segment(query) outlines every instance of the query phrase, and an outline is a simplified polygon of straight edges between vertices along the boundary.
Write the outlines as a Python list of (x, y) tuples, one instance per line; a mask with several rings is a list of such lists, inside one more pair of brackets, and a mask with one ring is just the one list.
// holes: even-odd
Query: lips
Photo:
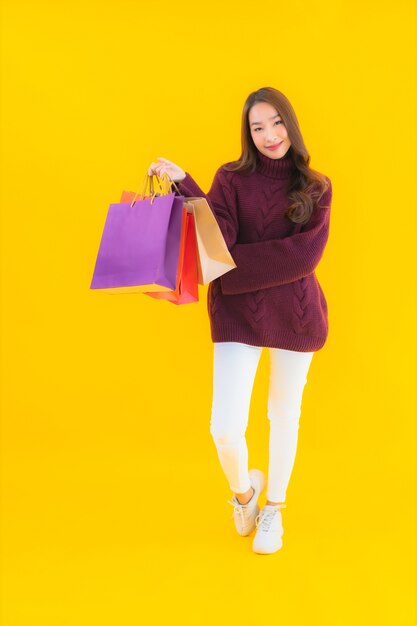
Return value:
[(266, 147), (270, 150), (276, 150), (280, 147), (283, 142), (282, 140), (280, 143), (273, 146)]

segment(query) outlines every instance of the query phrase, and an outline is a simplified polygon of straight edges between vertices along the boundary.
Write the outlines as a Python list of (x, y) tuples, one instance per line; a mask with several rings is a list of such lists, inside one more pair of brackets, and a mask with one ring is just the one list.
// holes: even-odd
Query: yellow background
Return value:
[[(109, 624), (251, 624), (265, 620), (289, 626), (410, 626), (416, 624), (415, 304), (416, 228), (415, 146), (416, 142), (416, 17), (414, 1), (216, 2), (208, 4), (122, 0), (49, 2), (6, 0), (2, 6), (1, 162), (2, 202), (2, 626)], [(263, 557), (252, 552), (251, 539), (236, 535), (231, 517), (230, 493), (209, 431), (212, 385), (212, 348), (206, 305), (207, 286), (200, 288), (200, 303), (178, 306), (142, 295), (109, 296), (89, 289), (108, 204), (117, 202), (123, 189), (136, 191), (150, 163), (161, 155), (189, 171), (206, 193), (218, 166), (239, 156), (241, 111), (248, 93), (264, 85), (282, 90), (294, 105), (313, 167), (332, 178), (333, 196), (330, 238), (317, 274), (328, 303), (330, 332), (326, 346), (314, 356), (304, 394), (297, 455), (284, 509), (284, 547), (276, 554)], [(270, 355), (264, 349), (254, 386), (247, 436), (250, 466), (267, 470), (267, 386)]]

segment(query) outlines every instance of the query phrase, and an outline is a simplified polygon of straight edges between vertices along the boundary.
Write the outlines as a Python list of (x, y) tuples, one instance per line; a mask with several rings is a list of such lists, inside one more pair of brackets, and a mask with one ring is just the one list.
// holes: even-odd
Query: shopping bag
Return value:
[[(186, 210), (185, 205), (183, 208), (183, 219), (180, 248), (176, 288), (168, 291), (162, 291), (144, 292), (144, 294), (157, 299), (164, 299), (175, 304), (185, 304), (199, 301), (198, 292), (198, 282), (197, 259), (196, 238), (194, 220), (193, 215)], [(127, 202), (133, 200), (134, 192), (122, 191), (121, 202)]]
[(184, 200), (187, 212), (191, 212), (194, 216), (198, 255), (197, 257), (198, 269), (198, 283), (204, 285), (212, 281), (220, 276), (237, 267), (228, 249), (220, 228), (212, 211), (207, 201), (204, 197), (189, 197), (185, 196)]
[(188, 213), (192, 213), (194, 217), (194, 221), (197, 247), (197, 261), (198, 283), (204, 285), (209, 283), (220, 276), (237, 267), (232, 256), (229, 251), (218, 223), (205, 197), (187, 197), (182, 196), (176, 184), (168, 174), (164, 171), (163, 180), (166, 190), (171, 190), (171, 184), (175, 187), (178, 192), (179, 196), (184, 197), (184, 202)]
[(159, 299), (165, 299), (175, 304), (186, 304), (199, 301), (198, 284), (197, 249), (195, 228), (193, 215), (186, 212), (185, 208), (185, 233), (183, 249), (180, 256), (181, 260), (180, 264), (178, 282), (176, 290), (165, 292), (146, 292), (146, 295)]
[[(176, 289), (182, 231), (185, 212), (184, 198), (173, 193), (158, 196), (153, 189), (152, 176), (147, 176), (144, 192), (135, 201), (110, 204), (104, 226), (90, 287), (111, 294), (157, 292)], [(151, 194), (146, 193), (149, 179), (151, 179)]]

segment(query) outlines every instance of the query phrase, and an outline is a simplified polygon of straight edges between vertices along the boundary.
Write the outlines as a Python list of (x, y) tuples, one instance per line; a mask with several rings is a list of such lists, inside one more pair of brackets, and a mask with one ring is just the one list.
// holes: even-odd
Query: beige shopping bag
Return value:
[(227, 247), (220, 228), (212, 211), (207, 201), (204, 197), (184, 197), (184, 204), (188, 212), (194, 214), (194, 220), (198, 252), (197, 256), (198, 272), (198, 283), (204, 285), (212, 281), (220, 276), (237, 267)]

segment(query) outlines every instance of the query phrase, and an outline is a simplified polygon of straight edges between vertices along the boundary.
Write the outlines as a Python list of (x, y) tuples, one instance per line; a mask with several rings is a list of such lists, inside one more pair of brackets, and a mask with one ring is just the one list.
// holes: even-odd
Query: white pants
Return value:
[[(214, 347), (213, 395), (210, 431), (213, 438), (221, 465), (233, 493), (243, 493), (249, 490), (251, 486), (248, 470), (248, 452), (245, 435), (247, 429), (252, 390), (259, 361), (263, 348), (236, 342), (215, 342)], [(270, 353), (270, 375), (268, 401), (268, 417), (270, 426), (268, 479), (266, 497), (273, 502), (285, 502), (287, 488), (295, 459), (303, 390), (307, 380), (307, 374), (314, 352), (299, 352), (273, 348), (267, 348)]]

